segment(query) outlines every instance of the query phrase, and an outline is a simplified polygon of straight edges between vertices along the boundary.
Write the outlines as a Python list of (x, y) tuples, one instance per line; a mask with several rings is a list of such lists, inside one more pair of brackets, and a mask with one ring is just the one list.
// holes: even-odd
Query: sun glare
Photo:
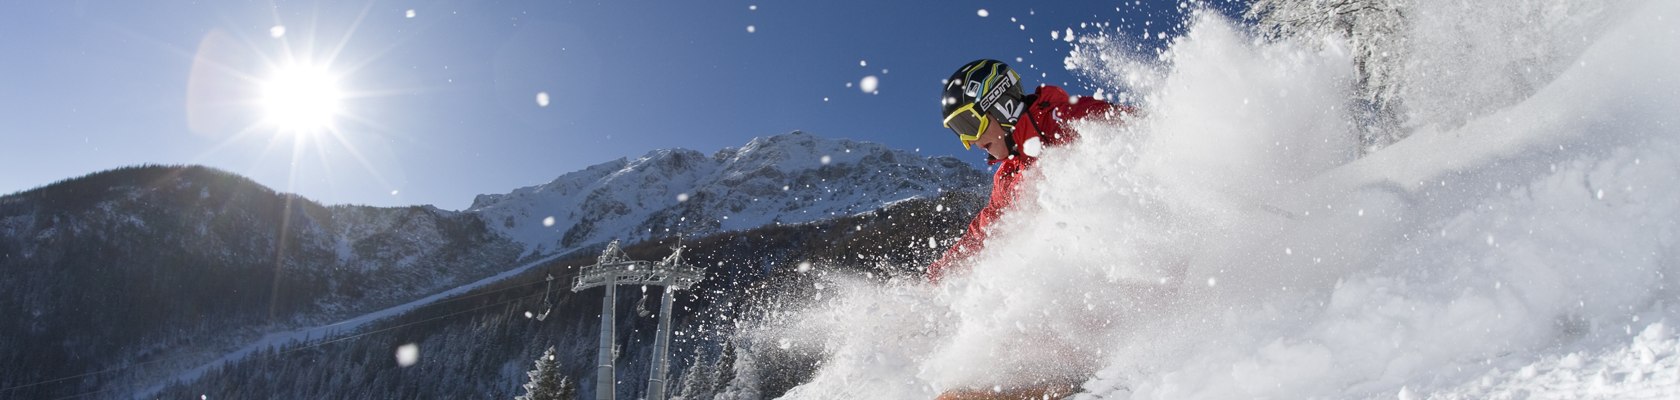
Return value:
[(266, 113), (265, 123), (287, 132), (315, 132), (329, 128), (341, 110), (340, 105), (342, 94), (337, 85), (337, 78), (323, 67), (308, 65), (294, 65), (277, 69), (263, 84), (261, 104)]

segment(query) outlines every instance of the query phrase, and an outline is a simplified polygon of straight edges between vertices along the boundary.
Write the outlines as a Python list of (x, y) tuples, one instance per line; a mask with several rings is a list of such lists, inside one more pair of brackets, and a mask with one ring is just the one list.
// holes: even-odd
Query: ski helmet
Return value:
[(969, 63), (958, 69), (945, 83), (941, 103), (945, 126), (957, 134), (967, 150), (987, 128), (994, 121), (1006, 130), (1012, 132), (1014, 126), (1025, 108), (1019, 75), (1003, 62), (989, 59), (981, 59)]

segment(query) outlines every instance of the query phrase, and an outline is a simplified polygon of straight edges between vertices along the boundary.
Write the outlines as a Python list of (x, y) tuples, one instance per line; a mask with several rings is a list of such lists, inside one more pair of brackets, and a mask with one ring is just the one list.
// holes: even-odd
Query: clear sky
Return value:
[[(1029, 81), (1065, 85), (1077, 95), (1090, 92), (1061, 66), (1072, 44), (1051, 38), (1052, 31), (1088, 34), (1102, 29), (1081, 23), (1109, 23), (1107, 31), (1139, 36), (1167, 28), (1170, 41), (1181, 18), (1176, 1), (937, 2), (875, 1), (346, 1), (0, 1), (0, 172), (0, 195), (106, 169), (141, 164), (202, 164), (248, 176), (268, 186), (330, 204), (427, 205), (464, 210), (476, 195), (544, 183), (566, 172), (655, 149), (681, 147), (709, 153), (759, 137), (801, 130), (822, 136), (871, 141), (930, 155), (956, 155), (981, 164), (981, 152), (966, 153), (938, 121), (938, 83), (973, 58), (995, 58), (1012, 63)], [(309, 88), (331, 84), (340, 100), (323, 100)], [(292, 92), (304, 103), (302, 111), (284, 112), (285, 97)], [(311, 112), (331, 114), (325, 125), (307, 117)], [(865, 77), (874, 77), (875, 93), (861, 91)]]

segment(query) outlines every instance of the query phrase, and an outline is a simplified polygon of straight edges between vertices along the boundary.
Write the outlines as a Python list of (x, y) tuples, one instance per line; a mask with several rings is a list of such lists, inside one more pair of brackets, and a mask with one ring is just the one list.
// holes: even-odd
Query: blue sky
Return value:
[[(583, 167), (662, 148), (682, 147), (708, 152), (799, 129), (819, 135), (877, 142), (930, 155), (956, 155), (980, 165), (982, 153), (966, 152), (938, 122), (938, 83), (960, 65), (976, 58), (995, 58), (1013, 63), (1030, 82), (1066, 84), (1073, 93), (1090, 93), (1061, 67), (1070, 44), (1050, 38), (1050, 31), (1096, 32), (1095, 21), (1134, 35), (1178, 25), (1177, 2), (1063, 2), (445, 1), (273, 1), (11, 2), (0, 15), (0, 166), (0, 193), (10, 193), (101, 170), (140, 164), (203, 164), (251, 177), (260, 183), (330, 204), (427, 205), (464, 210), (475, 195), (539, 184)], [(262, 123), (261, 87), (281, 65), (312, 63), (328, 70), (345, 96), (331, 129), (311, 134), (292, 134)], [(864, 93), (857, 85), (867, 75), (878, 79), (878, 93)], [(539, 92), (549, 95), (546, 107), (537, 102)]]

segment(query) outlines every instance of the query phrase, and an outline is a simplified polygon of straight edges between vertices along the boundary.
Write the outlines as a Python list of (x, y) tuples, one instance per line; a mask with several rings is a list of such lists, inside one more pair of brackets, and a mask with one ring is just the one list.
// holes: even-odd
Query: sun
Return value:
[(342, 112), (341, 103), (344, 97), (338, 85), (338, 78), (325, 67), (307, 64), (294, 64), (276, 68), (270, 76), (262, 83), (260, 104), (265, 112), (264, 123), (287, 133), (315, 133), (330, 129), (338, 115)]

